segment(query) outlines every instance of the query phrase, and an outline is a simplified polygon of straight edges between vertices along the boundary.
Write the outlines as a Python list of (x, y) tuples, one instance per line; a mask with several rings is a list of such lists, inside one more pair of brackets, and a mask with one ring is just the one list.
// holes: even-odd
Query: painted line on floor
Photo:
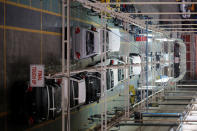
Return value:
[(51, 35), (57, 36), (61, 36), (61, 33), (51, 32), (41, 30), (37, 30), (24, 28), (19, 27), (9, 26), (5, 25), (5, 27), (2, 25), (0, 25), (0, 28), (4, 29), (4, 28), (8, 30), (24, 31), (25, 32), (37, 33)]
[(22, 4), (21, 4), (14, 2), (6, 0), (7, 1), (1, 0), (0, 1), (0, 2), (15, 6), (23, 8), (32, 10), (45, 13), (52, 15), (58, 16), (62, 16), (61, 15), (60, 13), (57, 13), (45, 10), (37, 8), (36, 8)]

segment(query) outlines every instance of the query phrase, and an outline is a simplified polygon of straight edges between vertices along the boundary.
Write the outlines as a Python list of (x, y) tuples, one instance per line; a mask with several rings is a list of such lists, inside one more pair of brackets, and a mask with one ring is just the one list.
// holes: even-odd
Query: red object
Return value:
[(191, 50), (190, 47), (191, 43), (190, 39), (190, 35), (182, 35), (182, 38), (186, 45), (186, 59), (187, 65), (186, 63), (187, 68), (186, 66), (188, 72), (187, 73), (187, 79), (190, 78), (188, 79), (192, 79), (192, 73), (194, 72), (190, 72), (191, 67), (190, 58), (190, 54), (191, 56), (190, 51)]
[(27, 90), (27, 92), (32, 92), (32, 87), (30, 85)]
[(96, 28), (94, 27), (91, 28), (92, 31), (96, 31)]
[(80, 28), (78, 27), (76, 27), (75, 32), (76, 34), (80, 33)]
[(32, 125), (34, 124), (34, 121), (32, 117), (30, 117), (29, 120), (29, 124)]
[(126, 4), (123, 4), (123, 8), (126, 8)]
[(147, 41), (147, 37), (145, 36), (138, 36), (137, 38), (136, 36), (136, 41)]
[(62, 79), (57, 79), (58, 86), (59, 85), (61, 85)]
[(76, 56), (79, 60), (80, 56), (80, 53), (78, 52), (76, 52)]
[(111, 60), (111, 65), (115, 64), (114, 63), (114, 60)]
[(81, 77), (84, 79), (87, 77), (84, 75)]

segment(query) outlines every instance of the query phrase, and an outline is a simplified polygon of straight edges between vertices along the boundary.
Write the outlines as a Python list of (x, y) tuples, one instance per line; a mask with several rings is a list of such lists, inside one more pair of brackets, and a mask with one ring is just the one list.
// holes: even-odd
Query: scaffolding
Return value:
[[(158, 19), (153, 19), (143, 20), (133, 19), (127, 14), (121, 12), (117, 12), (113, 10), (109, 10), (106, 5), (113, 4), (118, 4), (116, 3), (101, 3), (97, 1), (93, 2), (86, 0), (75, 0), (80, 3), (85, 7), (88, 7), (97, 12), (101, 14), (101, 27), (103, 31), (100, 35), (101, 35), (100, 39), (101, 53), (101, 67), (82, 69), (84, 70), (70, 70), (70, 0), (62, 0), (62, 73), (57, 73), (52, 77), (63, 77), (64, 81), (67, 80), (66, 86), (63, 82), (62, 91), (62, 131), (70, 131), (70, 73), (76, 73), (86, 71), (92, 72), (96, 71), (101, 72), (101, 90), (100, 99), (104, 101), (101, 107), (101, 123), (100, 130), (105, 131), (109, 129), (108, 123), (107, 112), (107, 99), (106, 74), (107, 69), (115, 68), (119, 69), (120, 68), (124, 69), (124, 94), (125, 98), (124, 107), (125, 108), (124, 119), (129, 118), (130, 114), (131, 114), (130, 109), (137, 106), (139, 110), (140, 109), (145, 109), (148, 113), (148, 109), (150, 98), (153, 100), (155, 95), (160, 95), (164, 92), (164, 88), (158, 91), (152, 88), (153, 95), (148, 95), (149, 85), (148, 79), (149, 73), (149, 69), (148, 71), (149, 66), (148, 53), (148, 36), (149, 32), (160, 34), (160, 35), (165, 34), (164, 37), (169, 35), (168, 31), (164, 30), (160, 30), (160, 29), (153, 26), (149, 26), (147, 21), (154, 21)], [(130, 66), (135, 66), (135, 64), (128, 64), (128, 56), (124, 56), (125, 65), (112, 66), (108, 66), (104, 63), (107, 58), (106, 39), (107, 24), (106, 18), (108, 14), (112, 17), (122, 20), (124, 25), (124, 29), (128, 31), (129, 25), (131, 24), (137, 26), (143, 30), (145, 30), (146, 35), (147, 39), (145, 42), (146, 43), (145, 52), (146, 52), (145, 57), (141, 57), (146, 60), (140, 64), (142, 64), (141, 80), (144, 80), (144, 76), (146, 78), (142, 85), (145, 84), (146, 90), (141, 90), (141, 101), (135, 104), (131, 108), (129, 98), (129, 75), (128, 71)], [(184, 2), (153, 2), (130, 2), (126, 3), (121, 1), (119, 4), (183, 4)], [(65, 43), (67, 48), (67, 58), (65, 63)], [(182, 71), (181, 77), (183, 77), (185, 72), (185, 67)], [(67, 12), (66, 17), (68, 22), (65, 22), (65, 11)], [(156, 64), (151, 59), (151, 65)], [(172, 81), (176, 83), (179, 78), (176, 79)], [(171, 77), (171, 71), (169, 67), (169, 74)], [(197, 4), (197, 2), (189, 2), (193, 4)], [(165, 19), (161, 21), (168, 21), (170, 19)], [(68, 95), (67, 99), (65, 99), (64, 95)], [(65, 39), (65, 32), (68, 35)], [(155, 86), (155, 83), (153, 81), (152, 86)], [(183, 59), (183, 64), (185, 64), (185, 59)], [(155, 72), (151, 74), (155, 77)], [(180, 22), (180, 19), (175, 19)], [(186, 1), (185, 4), (189, 4)], [(158, 12), (154, 14), (159, 14)], [(66, 127), (64, 126), (66, 122)], [(169, 51), (171, 50), (169, 47)], [(67, 94), (64, 93), (67, 92)], [(178, 13), (173, 13), (176, 14)], [(65, 65), (66, 62), (66, 67)], [(144, 68), (145, 65), (145, 70)]]

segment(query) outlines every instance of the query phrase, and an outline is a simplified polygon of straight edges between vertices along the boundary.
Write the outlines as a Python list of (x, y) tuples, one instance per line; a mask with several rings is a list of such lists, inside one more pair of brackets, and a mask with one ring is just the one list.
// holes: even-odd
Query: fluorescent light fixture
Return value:
[[(155, 35), (148, 33), (148, 37), (153, 37)], [(147, 34), (138, 34), (140, 35), (147, 36)]]
[(173, 39), (161, 38), (156, 38), (155, 40), (161, 41), (165, 41), (172, 42), (175, 40)]

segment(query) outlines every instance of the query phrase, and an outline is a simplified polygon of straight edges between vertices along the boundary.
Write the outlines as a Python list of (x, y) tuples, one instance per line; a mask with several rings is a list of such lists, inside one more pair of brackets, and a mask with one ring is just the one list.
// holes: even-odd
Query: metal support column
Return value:
[[(67, 4), (65, 0), (62, 0), (62, 74), (64, 74), (65, 72), (65, 42), (67, 45), (67, 68), (66, 77), (67, 81), (67, 85), (63, 84), (62, 89), (62, 121), (62, 131), (65, 131), (65, 111), (66, 113), (66, 125), (67, 131), (70, 131), (70, 0), (67, 0)], [(65, 7), (67, 7), (67, 27), (67, 37), (66, 39), (68, 40), (65, 40)], [(66, 95), (65, 92), (67, 86), (67, 93)], [(65, 102), (65, 97), (67, 95), (67, 98)], [(67, 107), (65, 109), (65, 103)]]
[[(148, 22), (146, 22), (146, 39), (147, 37), (146, 42), (146, 109), (149, 109), (148, 108)], [(147, 111), (149, 110), (145, 110)]]
[(101, 53), (101, 100), (104, 100), (104, 102), (105, 103), (101, 104), (101, 131), (106, 131), (107, 129), (107, 94), (106, 77), (106, 65), (105, 60), (107, 59), (106, 54), (107, 50), (106, 48), (107, 40), (106, 42), (107, 36), (107, 31), (106, 18), (105, 20), (106, 14), (103, 16), (103, 12), (101, 12), (101, 28), (102, 26), (100, 37), (101, 35), (100, 39)]

